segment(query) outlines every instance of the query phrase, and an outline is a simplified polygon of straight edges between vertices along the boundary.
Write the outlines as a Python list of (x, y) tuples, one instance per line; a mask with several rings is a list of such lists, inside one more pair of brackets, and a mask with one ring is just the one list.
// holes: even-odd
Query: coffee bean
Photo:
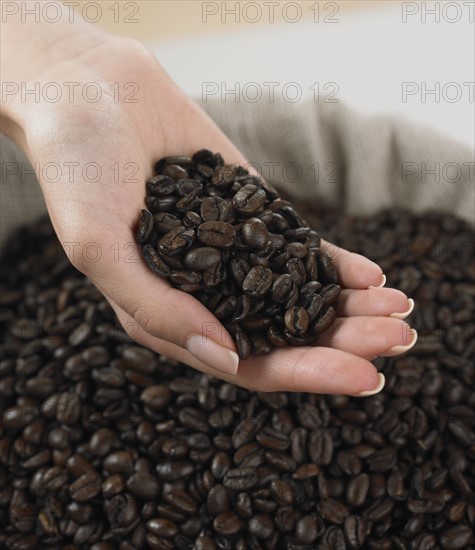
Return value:
[(161, 276), (166, 277), (170, 274), (170, 270), (169, 266), (165, 263), (155, 249), (151, 245), (147, 244), (142, 248), (142, 253), (147, 264), (155, 273)]
[(157, 175), (159, 176), (154, 176), (148, 179), (146, 184), (147, 194), (149, 195), (161, 197), (165, 196), (170, 195), (175, 191), (176, 187), (174, 180), (167, 176), (161, 175)]
[(255, 213), (266, 203), (266, 196), (265, 191), (252, 184), (247, 184), (240, 188), (233, 198), (233, 205), (236, 210), (245, 215), (250, 215)]
[(252, 268), (246, 276), (242, 284), (243, 291), (253, 297), (257, 297), (265, 295), (270, 288), (272, 281), (272, 271), (269, 269), (261, 266), (257, 266)]
[(179, 531), (176, 525), (171, 521), (164, 518), (154, 518), (149, 520), (148, 519), (146, 526), (148, 531), (152, 533), (157, 536), (168, 538), (172, 538), (176, 536)]
[(233, 246), (235, 240), (236, 230), (231, 224), (220, 221), (209, 221), (201, 224), (198, 228), (197, 232), (198, 238), (204, 245), (221, 248), (225, 248)]
[(336, 318), (336, 311), (330, 306), (324, 313), (319, 315), (314, 325), (314, 330), (316, 335), (320, 334), (329, 329), (332, 324)]
[(190, 247), (193, 243), (195, 238), (195, 234), (194, 230), (185, 228), (184, 226), (178, 226), (167, 233), (159, 240), (158, 247), (158, 251), (166, 256), (174, 256), (179, 254)]
[(154, 222), (152, 214), (144, 208), (141, 212), (141, 217), (139, 225), (137, 232), (136, 241), (140, 244), (146, 243), (150, 236), (153, 230), (153, 222)]
[(302, 307), (292, 307), (287, 310), (285, 314), (285, 326), (288, 331), (293, 335), (299, 336), (303, 334), (307, 331), (309, 324), (309, 317), (307, 311)]
[(227, 201), (219, 197), (208, 197), (203, 199), (203, 201), (201, 204), (201, 217), (204, 222), (215, 221), (221, 221), (225, 222), (230, 218), (232, 209), (231, 204)]
[(274, 531), (274, 527), (273, 522), (270, 516), (265, 514), (258, 514), (249, 520), (248, 528), (250, 533), (259, 539), (267, 539), (271, 536)]
[(85, 502), (97, 496), (101, 489), (100, 479), (97, 474), (92, 472), (90, 473), (85, 473), (70, 485), (70, 493), (72, 498), (78, 502)]
[(136, 472), (126, 481), (126, 488), (136, 497), (143, 500), (150, 500), (158, 497), (160, 490), (160, 484), (156, 477), (146, 472)]
[(186, 255), (184, 261), (186, 267), (190, 269), (201, 271), (209, 268), (219, 263), (222, 258), (218, 249), (211, 247), (198, 247), (189, 251)]
[(256, 485), (258, 480), (255, 470), (251, 468), (239, 468), (235, 469), (232, 469), (227, 472), (224, 478), (223, 482), (224, 488), (235, 491), (244, 491), (250, 489)]
[(243, 529), (244, 525), (241, 519), (235, 514), (231, 512), (222, 512), (214, 519), (213, 524), (214, 530), (219, 534), (228, 536), (236, 534)]
[(251, 218), (245, 221), (242, 227), (242, 236), (244, 241), (248, 246), (258, 248), (262, 248), (268, 244), (270, 240), (269, 233), (265, 223), (261, 219), (257, 218)]

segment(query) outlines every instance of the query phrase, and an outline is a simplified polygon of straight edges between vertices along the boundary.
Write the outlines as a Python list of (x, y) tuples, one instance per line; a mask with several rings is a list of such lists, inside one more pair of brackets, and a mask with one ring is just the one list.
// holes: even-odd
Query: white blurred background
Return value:
[(475, 1), (429, 2), (373, 1), (301, 2), (204, 2), (193, 0), (172, 1), (133, 2), (139, 7), (135, 24), (108, 24), (113, 32), (133, 36), (148, 44), (169, 73), (186, 92), (197, 98), (220, 98), (230, 104), (237, 100), (254, 100), (260, 88), (263, 101), (269, 97), (272, 81), (275, 94), (292, 101), (300, 89), (303, 97), (324, 100), (336, 99), (366, 113), (395, 115), (437, 130), (471, 147), (475, 146)]

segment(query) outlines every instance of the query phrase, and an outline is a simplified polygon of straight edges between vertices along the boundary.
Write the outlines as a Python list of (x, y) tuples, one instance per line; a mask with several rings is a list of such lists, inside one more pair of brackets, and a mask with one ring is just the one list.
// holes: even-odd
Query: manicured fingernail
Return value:
[(385, 286), (387, 280), (385, 275), (383, 272), (381, 278), (381, 283), (379, 285), (375, 286), (370, 286), (367, 288), (381, 288)]
[(186, 346), (187, 350), (196, 358), (212, 368), (223, 373), (234, 375), (238, 372), (239, 359), (238, 354), (228, 348), (224, 347), (207, 337), (197, 334), (193, 334), (188, 338)]
[(390, 318), (391, 317), (403, 320), (411, 314), (414, 308), (414, 300), (410, 298), (408, 300), (408, 307), (406, 311), (401, 313), (394, 313), (390, 314)]
[(377, 387), (371, 390), (369, 390), (363, 391), (357, 394), (358, 397), (365, 397), (374, 395), (380, 392), (383, 388), (385, 384), (385, 378), (383, 374), (382, 373), (378, 373), (378, 383)]
[(399, 355), (406, 352), (412, 348), (416, 344), (418, 337), (417, 331), (414, 329), (410, 329), (411, 337), (408, 343), (404, 345), (395, 346), (389, 349), (385, 352), (380, 354), (381, 356), (386, 357), (394, 356)]

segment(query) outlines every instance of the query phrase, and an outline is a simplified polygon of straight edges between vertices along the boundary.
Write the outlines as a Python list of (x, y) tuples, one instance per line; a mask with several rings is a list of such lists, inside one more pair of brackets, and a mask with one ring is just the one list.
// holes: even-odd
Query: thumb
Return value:
[(99, 261), (86, 265), (84, 260), (76, 267), (85, 273), (97, 287), (137, 322), (146, 333), (184, 348), (197, 359), (212, 368), (227, 374), (236, 374), (239, 361), (232, 338), (219, 321), (200, 302), (190, 295), (172, 287), (167, 281), (154, 274), (145, 263), (131, 233), (126, 229), (119, 235), (104, 231), (98, 244), (103, 253)]

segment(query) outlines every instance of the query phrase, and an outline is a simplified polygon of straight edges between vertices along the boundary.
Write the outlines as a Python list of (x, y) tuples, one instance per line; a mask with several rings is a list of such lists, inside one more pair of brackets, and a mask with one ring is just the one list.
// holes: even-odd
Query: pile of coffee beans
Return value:
[(191, 157), (165, 157), (155, 165), (156, 174), (146, 182), (146, 209), (142, 210), (137, 236), (145, 261), (154, 272), (166, 278), (177, 288), (193, 295), (221, 320), (232, 336), (242, 360), (252, 354), (267, 354), (274, 348), (289, 345), (313, 345), (318, 341), (318, 335), (330, 327), (336, 317), (334, 308), (341, 291), (331, 257), (320, 246), (321, 238), (296, 212), (289, 201), (283, 200), (274, 188), (239, 165), (225, 165), (222, 155), (201, 149)]
[[(366, 398), (288, 393), (254, 393), (208, 377), (132, 343), (120, 328), (108, 304), (88, 280), (71, 267), (46, 221), (20, 233), (1, 265), (0, 276), (0, 549), (128, 550), (137, 549), (220, 550), (354, 550), (474, 550), (475, 511), (475, 273), (472, 229), (451, 216), (432, 214), (416, 216), (394, 210), (366, 220), (349, 218), (329, 210), (315, 213), (321, 228), (338, 244), (372, 257), (383, 266), (390, 285), (404, 289), (418, 304), (410, 322), (419, 332), (419, 341), (407, 356), (376, 360), (387, 379), (382, 393)], [(312, 212), (303, 212), (312, 221)]]

